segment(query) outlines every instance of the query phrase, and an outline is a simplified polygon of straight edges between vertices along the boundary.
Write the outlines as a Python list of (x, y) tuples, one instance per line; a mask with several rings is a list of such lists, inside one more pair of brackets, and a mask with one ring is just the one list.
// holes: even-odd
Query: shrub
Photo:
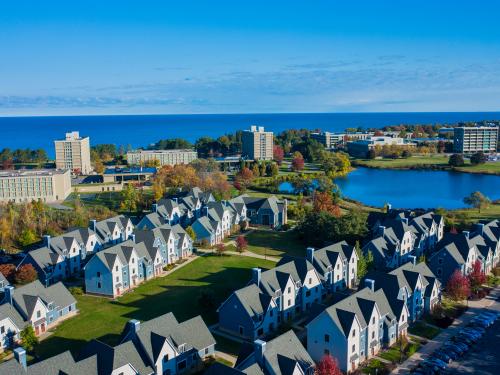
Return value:
[(464, 160), (463, 155), (459, 154), (454, 154), (450, 156), (448, 164), (453, 167), (457, 167), (465, 165), (465, 161)]
[(470, 159), (472, 165), (484, 164), (487, 160), (487, 156), (482, 152), (478, 152), (474, 154), (473, 154)]
[(74, 286), (69, 288), (70, 293), (74, 296), (82, 295), (84, 294), (83, 289), (82, 287)]
[(0, 273), (2, 273), (5, 278), (10, 282), (13, 282), (14, 280), (16, 270), (16, 266), (13, 264), (9, 264), (0, 264)]
[(21, 343), (24, 349), (29, 352), (33, 350), (36, 345), (38, 345), (39, 341), (35, 334), (33, 327), (29, 325), (21, 331), (20, 335), (21, 339)]
[(15, 282), (18, 284), (26, 284), (35, 281), (38, 277), (37, 271), (35, 269), (31, 264), (26, 264), (21, 266), (16, 270), (15, 277)]

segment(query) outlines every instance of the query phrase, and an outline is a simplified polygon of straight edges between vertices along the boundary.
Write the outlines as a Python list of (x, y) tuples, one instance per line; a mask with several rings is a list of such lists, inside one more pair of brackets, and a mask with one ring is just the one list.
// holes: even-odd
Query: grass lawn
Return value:
[(428, 325), (425, 322), (419, 321), (413, 324), (408, 330), (410, 334), (415, 335), (426, 338), (427, 339), (432, 339), (442, 331), (438, 328), (433, 326)]
[(254, 232), (250, 233), (246, 236), (248, 243), (248, 250), (257, 254), (277, 257), (281, 257), (284, 255), (301, 256), (305, 256), (305, 245), (298, 239), (293, 231), (282, 232), (266, 230), (255, 230)]
[(479, 209), (466, 209), (452, 210), (448, 213), (452, 215), (454, 214), (460, 216), (464, 216), (467, 220), (467, 221), (490, 220), (498, 219), (500, 216), (500, 204), (495, 204), (491, 203), (487, 208), (483, 208), (479, 213)]
[[(398, 345), (391, 347), (385, 351), (378, 354), (376, 355), (382, 358), (391, 362), (399, 362), (401, 359), (401, 353), (399, 349), (399, 347), (395, 347)], [(404, 361), (404, 357), (403, 355), (403, 359)]]
[[(446, 167), (448, 166), (449, 156), (443, 155), (429, 155), (427, 156), (413, 156), (408, 158), (392, 159), (356, 159), (355, 162), (358, 166), (363, 166), (375, 168), (400, 169), (410, 168), (420, 166), (435, 166)], [(500, 174), (500, 162), (489, 162), (478, 165), (471, 165), (469, 160), (466, 159), (466, 165), (462, 167), (456, 167), (455, 170), (464, 172), (473, 173)]]
[(370, 359), (366, 367), (362, 368), (362, 372), (366, 374), (376, 374), (380, 372), (384, 369), (385, 369), (385, 365), (381, 360), (377, 359)]
[(197, 301), (200, 291), (206, 288), (214, 292), (216, 306), (226, 299), (232, 291), (246, 284), (251, 276), (251, 267), (261, 267), (267, 269), (274, 267), (273, 262), (248, 257), (230, 256), (205, 256), (198, 259), (169, 275), (148, 281), (129, 293), (116, 300), (90, 296), (77, 296), (77, 306), (80, 311), (79, 315), (64, 322), (55, 329), (54, 334), (42, 342), (37, 349), (38, 356), (45, 358), (69, 349), (76, 352), (90, 340), (96, 338), (111, 345), (116, 345), (126, 322), (131, 319), (148, 320), (168, 312), (173, 312), (180, 322), (200, 314), (208, 325), (215, 323), (217, 319), (215, 309), (205, 310), (198, 306)]

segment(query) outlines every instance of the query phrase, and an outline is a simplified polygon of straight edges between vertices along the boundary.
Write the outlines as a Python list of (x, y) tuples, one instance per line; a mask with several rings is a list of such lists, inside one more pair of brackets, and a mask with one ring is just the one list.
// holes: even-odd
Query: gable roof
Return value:
[(19, 330), (22, 330), (27, 324), (27, 323), (19, 313), (10, 303), (7, 302), (0, 305), (0, 321), (6, 318), (10, 318), (11, 321), (16, 325)]

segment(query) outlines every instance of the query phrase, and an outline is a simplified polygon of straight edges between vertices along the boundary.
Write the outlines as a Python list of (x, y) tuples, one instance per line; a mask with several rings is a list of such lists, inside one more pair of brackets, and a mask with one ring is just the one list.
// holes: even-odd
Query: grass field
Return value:
[(215, 298), (215, 307), (224, 301), (232, 291), (246, 284), (251, 276), (251, 268), (258, 267), (268, 269), (274, 266), (273, 262), (248, 257), (230, 256), (205, 256), (198, 259), (167, 276), (151, 280), (141, 285), (131, 292), (116, 300), (90, 296), (77, 296), (77, 306), (80, 311), (79, 315), (64, 322), (56, 328), (53, 335), (41, 342), (36, 351), (38, 356), (45, 358), (69, 349), (76, 352), (90, 340), (96, 338), (111, 345), (117, 344), (121, 332), (126, 322), (131, 319), (148, 320), (168, 312), (174, 312), (179, 322), (201, 314), (208, 325), (215, 323), (217, 319), (215, 309), (204, 310), (198, 305), (197, 301), (201, 291), (206, 288), (212, 291)]
[(298, 239), (293, 231), (281, 232), (265, 230), (255, 230), (255, 231), (247, 235), (246, 238), (248, 242), (248, 251), (258, 254), (275, 257), (281, 257), (285, 255), (300, 256), (304, 256), (306, 246)]
[(495, 204), (491, 203), (487, 208), (482, 208), (480, 212), (478, 209), (461, 209), (449, 211), (448, 216), (451, 215), (462, 216), (469, 222), (474, 222), (480, 220), (492, 220), (500, 218), (500, 204)]
[[(449, 156), (443, 155), (432, 155), (428, 156), (413, 156), (408, 158), (394, 159), (355, 159), (355, 165), (375, 168), (400, 169), (405, 169), (423, 166), (427, 166), (448, 167)], [(466, 161), (466, 165), (462, 167), (456, 167), (455, 170), (463, 172), (474, 173), (500, 174), (500, 162), (488, 162), (484, 164), (476, 165), (471, 165), (467, 159)]]
[(439, 328), (432, 326), (429, 325), (424, 322), (418, 321), (413, 324), (408, 330), (409, 333), (415, 335), (426, 338), (426, 339), (430, 339), (434, 338), (437, 334), (439, 334), (441, 330)]

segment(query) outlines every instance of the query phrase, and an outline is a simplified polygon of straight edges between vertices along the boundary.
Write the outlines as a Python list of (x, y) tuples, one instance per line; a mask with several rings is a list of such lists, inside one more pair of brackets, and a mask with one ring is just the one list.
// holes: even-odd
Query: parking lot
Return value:
[(464, 357), (452, 363), (446, 373), (449, 374), (464, 374), (487, 375), (500, 374), (500, 322), (498, 319), (495, 324), (491, 326), (477, 344), (474, 345)]

